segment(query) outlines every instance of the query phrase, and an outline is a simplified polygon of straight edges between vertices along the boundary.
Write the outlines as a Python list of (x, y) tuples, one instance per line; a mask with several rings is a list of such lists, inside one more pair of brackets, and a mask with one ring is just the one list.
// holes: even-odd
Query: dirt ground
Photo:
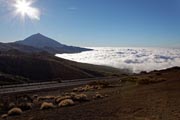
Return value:
[[(162, 71), (160, 76), (168, 80), (158, 83), (154, 84), (142, 85), (137, 85), (136, 83), (126, 82), (122, 84), (118, 80), (113, 83), (113, 87), (103, 89), (94, 91), (83, 92), (88, 95), (91, 99), (90, 101), (78, 104), (73, 106), (60, 108), (56, 108), (48, 110), (42, 110), (38, 109), (32, 110), (25, 112), (20, 116), (8, 117), (8, 120), (180, 120), (180, 70), (174, 69), (166, 71)], [(101, 99), (95, 99), (97, 100), (92, 99), (92, 95), (96, 93), (94, 92), (98, 92), (104, 95), (106, 94), (109, 96)], [(37, 93), (38, 94), (59, 94), (59, 90), (52, 90), (52, 91)], [(63, 89), (67, 91), (70, 91), (70, 89)], [(149, 73), (154, 74), (155, 73)]]

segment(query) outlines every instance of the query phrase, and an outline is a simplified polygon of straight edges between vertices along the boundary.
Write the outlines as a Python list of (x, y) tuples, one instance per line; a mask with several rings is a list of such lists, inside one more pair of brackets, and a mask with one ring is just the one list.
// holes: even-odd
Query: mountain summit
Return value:
[(55, 40), (54, 40), (39, 33), (37, 34), (35, 34), (21, 41), (14, 42), (21, 45), (31, 46), (35, 48), (42, 49), (44, 51), (55, 54), (58, 53), (75, 53), (85, 51), (91, 50), (91, 49), (76, 47), (72, 46), (68, 46), (60, 43)]
[(27, 38), (22, 41), (18, 41), (15, 43), (24, 44), (22, 45), (27, 45), (40, 48), (49, 47), (53, 47), (54, 48), (58, 47), (62, 47), (64, 46), (60, 43), (54, 40), (43, 35), (39, 33), (37, 34), (35, 34)]

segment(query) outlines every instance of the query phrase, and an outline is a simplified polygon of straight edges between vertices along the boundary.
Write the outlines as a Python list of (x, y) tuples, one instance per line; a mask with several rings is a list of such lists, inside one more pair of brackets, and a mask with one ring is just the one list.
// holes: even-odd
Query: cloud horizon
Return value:
[(146, 71), (149, 72), (155, 70), (159, 70), (166, 69), (171, 67), (180, 66), (180, 49), (166, 48), (95, 48), (94, 51), (90, 51), (74, 54), (57, 54), (56, 56), (70, 60), (71, 60), (84, 63), (88, 63), (98, 65), (103, 65), (121, 69), (128, 69), (135, 73), (138, 73), (142, 71)]

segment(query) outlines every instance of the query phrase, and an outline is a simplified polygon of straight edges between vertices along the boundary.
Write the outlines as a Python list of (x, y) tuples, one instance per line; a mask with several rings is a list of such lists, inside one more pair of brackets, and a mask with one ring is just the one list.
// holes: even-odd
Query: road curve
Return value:
[(31, 91), (40, 90), (54, 88), (58, 88), (72, 86), (85, 84), (92, 81), (103, 80), (115, 80), (119, 78), (116, 77), (105, 77), (101, 78), (91, 78), (85, 79), (69, 80), (63, 81), (60, 83), (54, 81), (52, 82), (48, 82), (40, 83), (32, 84), (34, 83), (30, 84), (17, 85), (9, 86), (1, 86), (0, 90), (0, 94), (8, 94), (12, 93), (27, 92)]

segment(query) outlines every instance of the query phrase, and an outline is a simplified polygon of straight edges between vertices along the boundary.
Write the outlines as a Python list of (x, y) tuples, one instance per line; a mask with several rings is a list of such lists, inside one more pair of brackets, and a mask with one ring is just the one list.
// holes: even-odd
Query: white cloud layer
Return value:
[(56, 56), (67, 59), (79, 62), (94, 64), (100, 65), (104, 65), (122, 69), (127, 68), (125, 69), (129, 69), (136, 73), (143, 71), (147, 71), (158, 70), (164, 69), (176, 66), (180, 66), (180, 49), (174, 49), (166, 48), (168, 49), (162, 48), (94, 48), (93, 47), (94, 51), (90, 51), (74, 54), (57, 54)]

